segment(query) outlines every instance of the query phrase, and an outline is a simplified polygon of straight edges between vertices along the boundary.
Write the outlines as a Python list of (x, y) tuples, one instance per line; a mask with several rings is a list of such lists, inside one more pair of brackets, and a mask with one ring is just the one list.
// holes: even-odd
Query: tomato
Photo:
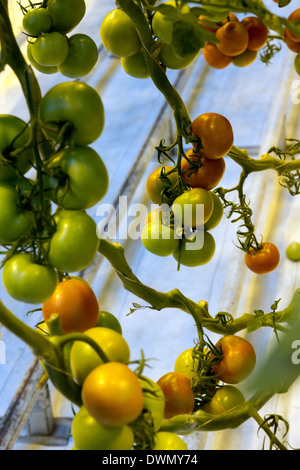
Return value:
[(137, 375), (125, 364), (118, 362), (109, 362), (99, 366), (88, 375), (82, 387), (82, 400), (84, 405), (92, 416), (106, 426), (120, 426), (133, 422), (142, 412), (144, 400), (141, 386)]
[(100, 311), (97, 322), (95, 326), (110, 328), (119, 333), (120, 334), (122, 334), (122, 328), (120, 323), (116, 317), (112, 314), (109, 312), (104, 311)]
[(82, 34), (73, 34), (68, 40), (69, 49), (68, 50), (68, 54), (65, 60), (58, 67), (59, 72), (65, 76), (71, 78), (79, 78), (88, 75), (92, 70), (96, 64), (98, 60), (98, 49), (96, 43), (88, 35)]
[(69, 50), (67, 37), (57, 32), (52, 32), (50, 33), (46, 33), (38, 37), (38, 38), (32, 45), (32, 54), (35, 61), (41, 65), (46, 66), (57, 66), (61, 64), (66, 59)]
[(66, 209), (86, 209), (92, 207), (104, 197), (108, 189), (109, 179), (106, 167), (101, 158), (95, 150), (90, 147), (82, 147), (77, 146), (64, 149), (57, 153), (47, 166), (47, 172), (51, 175), (47, 179), (46, 191), (50, 198), (58, 205)]
[(208, 413), (216, 415), (219, 415), (226, 412), (231, 410), (235, 407), (243, 403), (245, 400), (244, 396), (241, 391), (237, 388), (230, 385), (226, 385), (219, 388), (216, 392), (213, 397), (207, 405), (205, 405), (204, 410)]
[[(252, 372), (256, 364), (256, 353), (251, 343), (247, 340), (241, 337), (234, 335), (228, 335), (223, 337), (214, 345), (217, 350), (221, 349), (222, 357), (220, 361), (212, 365), (212, 370), (218, 377), (222, 381), (228, 384), (236, 384), (246, 379)], [(212, 353), (215, 358), (216, 356)]]
[(159, 58), (162, 64), (167, 68), (177, 70), (183, 69), (189, 66), (198, 56), (200, 51), (195, 51), (186, 55), (183, 57), (178, 56), (174, 51), (171, 46), (165, 43), (162, 43), (159, 55)]
[(142, 79), (146, 79), (150, 77), (150, 74), (147, 67), (143, 51), (138, 51), (138, 52), (128, 57), (122, 57), (121, 60), (121, 64), (123, 68), (124, 71), (129, 75), (135, 78)]
[[(291, 21), (300, 22), (300, 8), (298, 8), (289, 15), (288, 20), (289, 21)], [(286, 31), (287, 35), (291, 40), (296, 42), (300, 42), (300, 34), (297, 34), (287, 28)], [(297, 26), (299, 26), (298, 24)]]
[(213, 258), (215, 251), (215, 246), (216, 248), (214, 237), (208, 232), (203, 232), (203, 244), (202, 241), (202, 237), (198, 235), (198, 238), (196, 235), (191, 238), (183, 238), (177, 250), (173, 254), (174, 259), (182, 265), (190, 267), (194, 267), (204, 265), (208, 263)]
[(177, 170), (174, 169), (174, 167), (166, 165), (167, 166), (159, 167), (150, 174), (147, 179), (146, 184), (146, 190), (151, 200), (156, 204), (161, 204), (165, 202), (168, 202), (169, 198), (168, 189), (171, 189), (177, 183), (178, 175)]
[(216, 159), (224, 157), (230, 150), (234, 141), (234, 136), (231, 124), (227, 118), (217, 113), (209, 112), (201, 115), (194, 119), (191, 126), (191, 130), (192, 134), (200, 139), (203, 151), (203, 155), (207, 158)]
[(297, 74), (300, 75), (300, 55), (298, 54), (297, 54), (294, 60), (294, 67)]
[(218, 48), (223, 54), (233, 56), (238, 55), (245, 51), (247, 48), (249, 40), (249, 36), (247, 28), (240, 22), (234, 21), (229, 21), (220, 27), (216, 32), (216, 37), (220, 42), (216, 44)]
[(118, 427), (109, 427), (102, 424), (89, 414), (85, 406), (81, 406), (77, 413), (75, 415), (72, 422), (72, 435), (76, 448), (80, 450), (130, 450), (134, 443), (134, 435), (132, 430), (129, 426), (125, 425)]
[(174, 371), (182, 373), (188, 377), (192, 385), (195, 378), (196, 380), (197, 374), (197, 368), (199, 364), (198, 358), (194, 357), (194, 348), (190, 348), (180, 353), (180, 354), (177, 358), (174, 365)]
[[(22, 148), (29, 144), (31, 137), (31, 129), (23, 120), (15, 116), (3, 114), (0, 117), (0, 150), (1, 154), (0, 169), (0, 181), (8, 181), (16, 178), (18, 172), (25, 174), (30, 169), (31, 165), (35, 160), (34, 152), (32, 148), (27, 148), (20, 152)], [(16, 150), (20, 151), (17, 156), (11, 156), (10, 152)], [(7, 157), (7, 163), (3, 161)]]
[(296, 54), (300, 53), (300, 42), (293, 41), (288, 35), (287, 33), (287, 29), (285, 27), (284, 34), (284, 40), (288, 48), (294, 52), (298, 53)]
[(156, 433), (160, 427), (162, 423), (164, 418), (165, 398), (162, 390), (160, 386), (152, 380), (147, 377), (142, 377), (139, 379), (142, 389), (144, 398), (143, 411), (150, 414), (152, 421), (153, 425), (153, 429)]
[(196, 187), (200, 187), (207, 190), (211, 190), (217, 186), (221, 180), (225, 172), (225, 162), (223, 158), (215, 160), (209, 159), (201, 156), (192, 148), (187, 151), (186, 155), (189, 160), (194, 163), (194, 167), (186, 158), (182, 158), (181, 163), (181, 168), (182, 176), (186, 184), (193, 188)]
[(55, 30), (65, 34), (69, 33), (73, 29), (80, 23), (84, 16), (86, 12), (86, 6), (84, 0), (47, 0), (47, 10), (51, 17), (53, 22), (53, 27)]
[(28, 42), (27, 49), (27, 57), (31, 65), (38, 71), (42, 73), (50, 75), (51, 74), (58, 73), (58, 69), (57, 66), (44, 66), (40, 64), (35, 60), (33, 56), (32, 51), (33, 44), (29, 43)]
[(240, 23), (247, 28), (249, 36), (249, 40), (247, 48), (252, 51), (258, 51), (264, 46), (267, 41), (268, 37), (268, 29), (264, 23), (260, 18), (251, 16), (244, 18)]
[(218, 49), (217, 45), (213, 43), (207, 42), (204, 46), (202, 50), (202, 53), (205, 60), (211, 67), (218, 69), (223, 69), (230, 65), (232, 61), (232, 57), (224, 54)]
[(202, 225), (208, 221), (212, 214), (213, 210), (213, 200), (210, 192), (202, 188), (193, 188), (190, 190), (186, 191), (176, 198), (172, 206), (172, 210), (174, 214), (175, 223), (176, 223), (180, 226), (193, 227), (197, 227)]
[(24, 16), (22, 22), (23, 27), (26, 33), (31, 36), (36, 37), (44, 33), (49, 32), (52, 26), (52, 19), (48, 12), (45, 8), (33, 8), (29, 10)]
[(217, 23), (213, 21), (209, 20), (204, 16), (206, 15), (200, 15), (198, 18), (198, 23), (202, 26), (208, 31), (213, 33), (217, 31), (218, 27), (219, 27)]
[(191, 388), (191, 384), (189, 378), (185, 374), (178, 372), (169, 372), (160, 377), (157, 383), (161, 388), (164, 394), (165, 398), (165, 404), (164, 417), (168, 419), (180, 414), (191, 414), (194, 408), (195, 400), (193, 392)]
[(188, 450), (188, 448), (186, 444), (183, 439), (178, 436), (177, 434), (171, 432), (167, 432), (159, 431), (155, 436), (155, 444), (153, 448), (153, 450)]
[(57, 269), (66, 273), (79, 271), (85, 268), (93, 261), (98, 249), (100, 240), (99, 240), (96, 232), (97, 228), (95, 221), (84, 211), (61, 210), (55, 215), (56, 225), (56, 230), (50, 241), (48, 258), (50, 263)]
[(108, 13), (103, 20), (100, 29), (100, 35), (103, 45), (109, 52), (118, 57), (127, 57), (132, 55), (141, 50), (142, 46), (138, 33), (132, 21), (124, 11), (120, 9), (114, 9)]
[[(129, 346), (121, 334), (109, 328), (101, 327), (94, 327), (84, 331), (84, 334), (93, 339), (101, 348), (111, 361), (127, 363), (129, 362), (130, 354)], [(70, 358), (72, 374), (78, 384), (82, 385), (85, 379), (89, 373), (103, 362), (95, 350), (89, 344), (79, 341), (75, 341), (72, 346)]]
[(53, 293), (56, 287), (58, 279), (56, 272), (52, 267), (47, 264), (41, 264), (34, 262), (31, 255), (27, 253), (19, 253), (14, 255), (6, 261), (3, 270), (3, 283), (9, 295), (13, 298), (21, 302), (33, 304), (40, 304), (47, 300)]
[(52, 295), (47, 301), (43, 303), (42, 309), (43, 319), (48, 322), (52, 314), (58, 314), (60, 317), (61, 326), (64, 333), (75, 332), (83, 332), (90, 328), (94, 327), (97, 321), (99, 312), (99, 307), (97, 299), (91, 287), (83, 280), (70, 278), (62, 281), (58, 283), (55, 290)]
[(155, 255), (164, 257), (169, 256), (177, 249), (179, 243), (179, 239), (177, 238), (174, 229), (160, 222), (149, 222), (143, 229), (141, 235), (141, 239), (144, 246), (148, 251)]
[(232, 62), (235, 66), (240, 67), (244, 67), (249, 65), (254, 62), (257, 57), (257, 51), (246, 49), (246, 51), (245, 51), (241, 54), (232, 58)]
[(0, 188), (0, 244), (5, 245), (14, 243), (21, 237), (25, 235), (33, 226), (33, 218), (31, 212), (22, 210), (20, 202), (20, 197), (16, 188), (8, 184), (1, 183)]
[[(172, 45), (173, 28), (174, 22), (169, 20), (168, 16), (160, 11), (156, 11), (153, 16), (152, 21), (152, 29), (154, 33), (162, 42), (167, 44)], [(175, 12), (178, 16), (178, 20), (180, 20), (181, 16), (190, 12), (190, 8), (187, 4), (183, 4), (174, 0), (173, 0), (162, 3), (162, 4), (174, 9), (171, 15), (175, 15)]]
[[(163, 221), (163, 216), (164, 212), (161, 207), (157, 207), (159, 208), (151, 209), (153, 210), (149, 211), (145, 219), (145, 225), (146, 225), (151, 222), (158, 222), (162, 223)], [(169, 213), (170, 215), (170, 211), (168, 211)]]
[(293, 242), (289, 244), (286, 250), (286, 254), (288, 258), (289, 259), (293, 261), (299, 261), (300, 259), (300, 243), (298, 242)]
[(98, 93), (90, 86), (83, 82), (72, 81), (57, 84), (47, 92), (41, 101), (39, 111), (39, 117), (45, 133), (49, 138), (56, 140), (63, 124), (70, 123), (72, 127), (71, 137), (74, 144), (83, 146), (91, 144), (99, 138), (103, 130), (104, 124), (104, 109), (102, 101)]
[(210, 193), (213, 199), (214, 205), (213, 211), (211, 216), (208, 221), (204, 224), (204, 230), (208, 231), (214, 229), (220, 222), (223, 216), (224, 211), (222, 202), (217, 194), (213, 192)]
[(279, 263), (280, 259), (280, 254), (278, 248), (273, 243), (265, 242), (258, 250), (251, 248), (245, 255), (245, 262), (247, 267), (252, 271), (258, 274), (266, 274), (276, 269)]

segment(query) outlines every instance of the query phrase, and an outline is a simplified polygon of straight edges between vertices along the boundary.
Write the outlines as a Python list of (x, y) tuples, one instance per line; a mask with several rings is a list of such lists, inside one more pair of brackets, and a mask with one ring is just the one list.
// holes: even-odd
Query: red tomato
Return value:
[(181, 168), (182, 176), (185, 182), (192, 188), (196, 187), (200, 187), (205, 189), (210, 190), (216, 187), (221, 180), (224, 174), (225, 170), (225, 162), (223, 158), (218, 159), (214, 160), (203, 157), (200, 157), (200, 155), (195, 153), (195, 150), (192, 148), (185, 153), (188, 159), (195, 163), (195, 167), (190, 164), (187, 159), (183, 158), (181, 162)]
[(174, 416), (181, 414), (189, 414), (193, 411), (195, 403), (194, 395), (192, 390), (190, 381), (188, 377), (184, 374), (180, 372), (169, 372), (162, 376), (156, 383), (161, 387), (165, 397), (165, 406), (164, 417), (168, 419)]
[(258, 274), (266, 274), (276, 269), (279, 263), (280, 259), (280, 254), (278, 248), (273, 243), (265, 242), (258, 250), (250, 249), (245, 255), (245, 262), (248, 268), (252, 271)]

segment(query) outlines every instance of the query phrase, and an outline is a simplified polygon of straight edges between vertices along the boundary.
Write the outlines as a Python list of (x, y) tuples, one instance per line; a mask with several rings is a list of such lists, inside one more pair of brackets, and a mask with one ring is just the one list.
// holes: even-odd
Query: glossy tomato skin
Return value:
[(85, 380), (82, 389), (82, 400), (84, 405), (92, 416), (106, 426), (118, 427), (132, 422), (141, 414), (144, 401), (142, 389), (138, 378), (134, 372), (126, 365), (118, 362), (108, 362), (99, 366), (90, 373)]
[(291, 260), (292, 261), (299, 261), (300, 259), (300, 243), (298, 242), (293, 242), (289, 244), (286, 250), (286, 252), (287, 258)]
[(257, 274), (266, 274), (276, 269), (280, 261), (280, 253), (276, 245), (270, 242), (266, 242), (262, 244), (261, 248), (257, 250), (251, 249), (246, 253), (244, 258), (247, 267), (252, 271)]
[[(123, 336), (110, 328), (100, 327), (94, 327), (84, 331), (84, 334), (93, 339), (101, 348), (111, 361), (127, 363), (129, 362), (130, 354), (129, 346)], [(72, 346), (70, 357), (72, 374), (78, 384), (82, 385), (88, 374), (103, 362), (99, 355), (93, 349), (90, 345), (81, 341), (75, 341)]]
[(34, 36), (38, 36), (44, 33), (49, 32), (52, 26), (52, 19), (48, 12), (45, 8), (33, 8), (29, 10), (24, 16), (22, 22), (23, 27), (27, 34)]
[[(0, 114), (0, 151), (2, 156), (10, 149), (13, 151), (24, 147), (29, 144), (31, 137), (31, 131), (29, 126), (21, 119), (14, 115)], [(24, 174), (30, 169), (31, 165), (35, 160), (34, 153), (32, 148), (27, 148), (17, 156), (13, 157), (13, 163), (17, 170)], [(4, 163), (1, 159), (0, 166), (0, 181), (9, 181), (17, 178), (16, 169), (11, 165)]]
[(101, 24), (100, 31), (100, 37), (105, 48), (114, 55), (118, 57), (128, 57), (138, 52), (142, 47), (141, 41), (134, 25), (132, 21), (124, 11), (120, 9), (113, 9), (106, 15)]
[(196, 154), (194, 148), (187, 150), (186, 154), (187, 158), (192, 162), (200, 164), (200, 166), (195, 172), (195, 168), (186, 158), (182, 158), (181, 164), (181, 168), (182, 176), (186, 184), (193, 188), (200, 187), (207, 190), (211, 190), (217, 186), (221, 180), (225, 172), (225, 160), (222, 158), (214, 160), (199, 156), (199, 154)]
[(7, 183), (2, 183), (0, 186), (0, 243), (4, 245), (8, 245), (15, 242), (28, 232), (29, 232), (33, 225), (33, 221), (32, 214), (28, 211), (24, 211), (20, 206), (20, 199), (17, 188)]
[[(296, 21), (300, 22), (300, 8), (298, 8), (291, 13), (288, 18), (288, 21)], [(300, 43), (300, 35), (298, 35), (289, 29), (287, 28), (286, 32), (289, 38), (293, 41), (298, 42)]]
[(77, 272), (85, 268), (93, 261), (98, 249), (100, 241), (96, 231), (97, 227), (95, 222), (85, 211), (75, 210), (60, 210), (55, 216), (56, 226), (56, 230), (50, 241), (48, 257), (49, 261), (54, 267), (62, 272), (67, 273)]
[(252, 51), (258, 51), (264, 46), (267, 41), (268, 37), (268, 29), (264, 23), (260, 18), (254, 16), (250, 16), (243, 19), (241, 23), (247, 28), (249, 36), (249, 40), (247, 48)]
[(233, 57), (232, 64), (238, 67), (245, 67), (249, 65), (254, 62), (257, 57), (257, 51), (246, 49), (243, 53), (237, 56)]
[(122, 334), (122, 327), (119, 321), (114, 315), (109, 312), (105, 311), (100, 311), (97, 322), (95, 326), (110, 328), (117, 332), (117, 333)]
[(208, 232), (204, 230), (203, 235), (203, 244), (200, 236), (197, 240), (196, 236), (190, 239), (183, 238), (177, 250), (173, 254), (174, 259), (182, 265), (189, 267), (195, 267), (204, 265), (208, 263), (213, 257), (215, 252), (216, 246), (214, 237)]
[(196, 227), (201, 226), (208, 221), (212, 214), (213, 210), (213, 200), (210, 192), (202, 188), (196, 188), (186, 191), (176, 198), (172, 206), (172, 210), (174, 213), (175, 222), (182, 226), (191, 227)]
[(57, 66), (61, 64), (66, 58), (68, 54), (69, 49), (67, 37), (57, 32), (51, 32), (39, 36), (32, 46), (32, 54), (35, 61), (41, 65), (46, 66)]
[(166, 68), (175, 70), (179, 70), (187, 68), (198, 56), (200, 51), (195, 51), (191, 53), (187, 54), (183, 57), (178, 56), (170, 45), (163, 43), (160, 50), (159, 57), (160, 61)]
[(32, 51), (33, 44), (29, 43), (28, 42), (27, 49), (27, 57), (32, 67), (33, 67), (38, 71), (44, 74), (50, 75), (53, 74), (58, 73), (58, 69), (57, 66), (44, 66), (40, 64), (35, 60), (33, 56)]
[(189, 378), (184, 374), (180, 372), (169, 372), (160, 377), (157, 383), (161, 388), (164, 394), (165, 398), (165, 404), (164, 417), (168, 419), (180, 414), (191, 414), (194, 408), (195, 400), (193, 392), (191, 388), (191, 384)]
[(54, 176), (47, 178), (47, 191), (51, 200), (63, 208), (77, 210), (82, 209), (87, 209), (93, 206), (103, 198), (107, 191), (109, 183), (108, 173), (105, 165), (103, 161), (96, 151), (90, 147), (82, 147), (76, 146), (61, 150), (51, 161), (46, 169)]
[(256, 353), (251, 343), (247, 340), (241, 337), (234, 335), (227, 335), (222, 338), (216, 343), (215, 348), (222, 351), (222, 357), (221, 361), (213, 365), (212, 366), (212, 370), (218, 377), (222, 381), (228, 384), (237, 384), (244, 380), (251, 374), (255, 367), (256, 363)]
[(194, 119), (191, 126), (191, 130), (192, 134), (200, 139), (203, 152), (203, 154), (206, 158), (215, 159), (221, 158), (227, 155), (233, 144), (234, 140), (234, 136), (232, 126), (227, 118), (217, 113), (208, 112), (201, 115)]
[(224, 210), (223, 205), (219, 197), (215, 192), (211, 191), (210, 193), (213, 199), (214, 205), (213, 211), (211, 216), (208, 221), (204, 224), (204, 230), (208, 231), (213, 229), (218, 226), (218, 225), (221, 221), (224, 213)]
[(55, 30), (65, 34), (69, 33), (72, 30), (80, 23), (84, 16), (86, 12), (86, 7), (85, 0), (47, 0), (47, 11), (51, 17), (53, 22), (53, 27)]
[(121, 64), (123, 68), (124, 71), (129, 75), (135, 78), (142, 79), (146, 79), (150, 77), (150, 75), (145, 59), (143, 51), (139, 51), (136, 53), (128, 57), (122, 57), (121, 60)]
[(207, 42), (203, 48), (202, 51), (203, 56), (206, 62), (212, 67), (216, 69), (223, 69), (227, 67), (231, 64), (232, 60), (232, 56), (227, 56), (229, 55), (224, 54), (218, 49), (217, 45), (213, 43)]
[(72, 435), (75, 445), (78, 450), (130, 450), (134, 443), (134, 435), (132, 429), (126, 425), (118, 427), (108, 427), (102, 424), (93, 417), (89, 413), (85, 407), (81, 406), (74, 418), (72, 424)]
[(103, 130), (104, 124), (104, 109), (102, 101), (98, 93), (91, 87), (83, 82), (71, 81), (61, 83), (56, 85), (47, 92), (41, 101), (39, 111), (39, 117), (42, 125), (53, 127), (53, 131), (44, 130), (45, 134), (51, 139), (56, 140), (62, 124), (70, 122), (73, 127), (71, 136), (73, 143), (82, 146), (89, 145), (99, 138)]
[(183, 439), (178, 436), (177, 434), (171, 432), (161, 431), (160, 431), (156, 434), (155, 439), (155, 443), (153, 449), (153, 450), (157, 451), (164, 450), (188, 450), (187, 444), (185, 443)]
[(299, 53), (300, 53), (300, 42), (294, 41), (289, 37), (287, 33), (287, 29), (285, 27), (284, 34), (284, 40), (288, 48), (294, 52)]
[(85, 282), (83, 280), (70, 278), (62, 281), (58, 283), (55, 290), (50, 298), (42, 305), (42, 313), (45, 321), (49, 320), (52, 314), (59, 314), (63, 333), (78, 332), (83, 332), (88, 329), (94, 327), (97, 321), (99, 313), (99, 308), (98, 301), (91, 287)]
[(32, 259), (31, 255), (26, 253), (19, 253), (12, 256), (5, 264), (3, 270), (3, 283), (7, 291), (11, 297), (21, 302), (32, 304), (40, 304), (47, 300), (53, 293), (56, 287), (58, 280), (57, 272), (49, 265), (35, 263)]
[(173, 171), (174, 167), (166, 165), (168, 166), (159, 167), (150, 174), (147, 179), (146, 184), (146, 190), (151, 200), (156, 204), (161, 204), (165, 202), (165, 198), (168, 198), (167, 189), (172, 187), (177, 183), (178, 175), (177, 171)]
[(216, 32), (216, 36), (220, 42), (216, 44), (218, 48), (223, 54), (231, 56), (239, 55), (247, 49), (248, 44), (249, 40), (249, 36), (247, 28), (240, 22), (234, 21), (229, 21), (219, 28)]
[(174, 364), (174, 371), (182, 373), (188, 377), (192, 385), (195, 378), (196, 380), (197, 374), (197, 368), (199, 364), (199, 362), (197, 358), (193, 355), (194, 348), (190, 348), (180, 353), (176, 360)]
[(231, 385), (226, 385), (219, 387), (210, 402), (206, 405), (204, 409), (205, 411), (214, 415), (219, 415), (226, 412), (231, 410), (235, 407), (245, 402), (244, 396), (241, 391), (237, 388)]
[(143, 244), (146, 249), (154, 255), (163, 257), (170, 256), (177, 248), (179, 243), (179, 239), (177, 238), (173, 228), (167, 226), (160, 222), (153, 221), (144, 226), (142, 231), (141, 238)]
[(69, 78), (78, 78), (83, 77), (87, 75), (92, 71), (98, 60), (98, 49), (96, 44), (92, 38), (85, 34), (79, 34), (79, 33), (71, 36), (68, 40), (68, 44), (69, 48), (67, 57), (58, 67), (59, 72), (65, 76)]

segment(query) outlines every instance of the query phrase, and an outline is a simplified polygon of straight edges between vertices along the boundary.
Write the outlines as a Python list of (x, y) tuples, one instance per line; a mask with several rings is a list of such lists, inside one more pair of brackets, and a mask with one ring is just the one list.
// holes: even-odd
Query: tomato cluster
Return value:
[(203, 15), (199, 17), (199, 22), (207, 29), (215, 35), (217, 42), (207, 42), (203, 49), (203, 57), (210, 66), (217, 69), (223, 69), (232, 64), (238, 67), (244, 67), (249, 65), (254, 62), (257, 57), (258, 51), (261, 50), (266, 43), (268, 38), (268, 29), (264, 23), (260, 18), (253, 16), (248, 16), (240, 21), (236, 15), (230, 13), (227, 18), (219, 23), (215, 23), (208, 21)]
[(223, 206), (219, 196), (211, 190), (216, 187), (223, 177), (225, 170), (225, 161), (223, 157), (228, 153), (233, 144), (234, 138), (233, 132), (230, 122), (222, 115), (215, 113), (204, 113), (193, 120), (191, 127), (191, 132), (195, 139), (195, 143), (183, 156), (180, 163), (180, 168), (166, 165), (153, 171), (149, 176), (146, 183), (146, 190), (152, 202), (159, 205), (148, 214), (144, 228), (141, 235), (142, 242), (146, 249), (157, 256), (166, 256), (173, 255), (176, 261), (183, 265), (190, 267), (204, 265), (212, 259), (215, 251), (215, 241), (210, 231), (218, 225), (223, 215)]
[(76, 33), (68, 37), (67, 33), (71, 32), (81, 21), (85, 14), (86, 10), (85, 0), (48, 0), (45, 6), (32, 6), (24, 12), (23, 23), (23, 28), (28, 38), (27, 55), (29, 61), (34, 68), (39, 71), (46, 74), (53, 74), (59, 72), (63, 75), (69, 78), (80, 78), (90, 73), (98, 61), (98, 47), (92, 38), (85, 34)]

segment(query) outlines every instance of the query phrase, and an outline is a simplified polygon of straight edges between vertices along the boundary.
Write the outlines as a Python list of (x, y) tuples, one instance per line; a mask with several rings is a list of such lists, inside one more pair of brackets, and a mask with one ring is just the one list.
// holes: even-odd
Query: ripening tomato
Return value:
[(132, 430), (129, 426), (125, 425), (118, 427), (109, 427), (104, 425), (95, 419), (87, 410), (85, 406), (81, 406), (77, 413), (75, 415), (72, 422), (72, 435), (75, 445), (78, 450), (131, 450), (134, 443), (134, 434)]
[(244, 403), (245, 399), (243, 393), (237, 388), (233, 386), (229, 385), (219, 387), (213, 397), (207, 405), (205, 405), (204, 410), (208, 413), (215, 415), (219, 415), (226, 412), (231, 410), (240, 404)]
[(186, 152), (186, 156), (195, 166), (192, 165), (186, 158), (182, 158), (181, 163), (181, 170), (182, 176), (186, 184), (192, 188), (199, 187), (208, 190), (215, 188), (221, 180), (225, 172), (225, 160), (222, 158), (214, 160), (202, 157), (192, 148)]
[(197, 368), (199, 364), (199, 360), (195, 357), (194, 352), (194, 348), (190, 348), (180, 353), (175, 362), (174, 367), (174, 371), (182, 373), (188, 377), (192, 385), (195, 378), (196, 380), (197, 374)]
[(245, 18), (240, 22), (244, 25), (248, 31), (249, 36), (249, 40), (247, 48), (252, 51), (258, 51), (264, 46), (267, 41), (268, 37), (268, 29), (264, 23), (260, 18), (254, 16), (250, 16)]
[[(207, 158), (214, 159), (222, 158), (228, 153), (232, 146), (234, 141), (234, 136), (232, 127), (228, 119), (222, 115), (217, 113), (209, 112), (201, 115), (194, 119), (191, 126), (191, 130), (192, 134), (200, 139), (203, 151), (203, 155)], [(197, 147), (197, 144), (193, 144), (194, 147)]]
[(124, 71), (129, 75), (135, 78), (142, 79), (146, 79), (150, 77), (150, 74), (146, 62), (143, 51), (142, 50), (128, 57), (121, 57), (121, 64)]
[(174, 167), (166, 165), (167, 166), (159, 167), (150, 174), (147, 179), (146, 184), (146, 190), (151, 200), (156, 204), (161, 204), (169, 201), (168, 194), (168, 189), (173, 187), (177, 183), (178, 175), (177, 170), (174, 169)]
[(191, 227), (196, 227), (201, 226), (207, 222), (211, 216), (213, 211), (213, 200), (210, 192), (202, 188), (197, 187), (184, 192), (174, 200), (172, 207), (175, 223), (180, 226)]
[(293, 41), (288, 35), (287, 33), (287, 29), (285, 27), (284, 34), (284, 41), (289, 49), (293, 51), (293, 52), (300, 53), (300, 42)]
[[(241, 337), (234, 335), (228, 335), (221, 338), (215, 345), (216, 350), (221, 350), (222, 356), (220, 361), (212, 365), (212, 370), (218, 377), (222, 381), (228, 384), (236, 384), (246, 379), (251, 374), (255, 367), (256, 363), (256, 353), (251, 343), (247, 340)], [(212, 356), (216, 357), (213, 353)]]
[(48, 12), (45, 8), (33, 8), (28, 10), (24, 16), (22, 22), (23, 27), (26, 33), (31, 36), (36, 37), (44, 33), (49, 32), (52, 26), (52, 19)]
[(118, 8), (112, 10), (106, 15), (101, 24), (100, 31), (100, 35), (103, 45), (109, 52), (118, 57), (127, 57), (132, 55), (141, 50), (142, 46), (139, 36), (133, 22), (123, 10)]
[(300, 259), (300, 243), (298, 242), (293, 242), (289, 244), (286, 250), (286, 254), (288, 258), (289, 259), (293, 261), (299, 261)]
[(245, 51), (241, 54), (232, 58), (232, 64), (238, 67), (244, 67), (249, 65), (254, 62), (257, 57), (257, 51), (246, 49), (246, 51)]
[(84, 280), (73, 278), (69, 278), (58, 283), (55, 290), (50, 298), (42, 305), (42, 312), (44, 320), (48, 321), (52, 314), (58, 314), (60, 317), (60, 322), (64, 333), (77, 332), (83, 332), (86, 330), (95, 326), (99, 315), (99, 307), (97, 299), (91, 287)]
[(211, 194), (214, 204), (213, 212), (211, 216), (208, 221), (204, 224), (204, 230), (208, 231), (214, 229), (220, 222), (223, 216), (224, 210), (223, 205), (218, 195), (212, 191)]
[(67, 34), (79, 24), (83, 18), (86, 12), (86, 7), (85, 0), (47, 0), (47, 10), (52, 19), (53, 23), (53, 28), (58, 31), (64, 34)]
[(221, 52), (218, 48), (216, 44), (208, 42), (207, 42), (203, 48), (202, 51), (203, 56), (206, 62), (212, 67), (216, 69), (223, 69), (230, 65), (232, 61), (232, 56), (226, 55)]
[(195, 267), (204, 265), (208, 263), (213, 257), (215, 252), (216, 246), (214, 237), (210, 233), (206, 231), (196, 232), (192, 237), (188, 238), (183, 238), (179, 244), (179, 247), (173, 253), (174, 259), (182, 265), (190, 267)]
[(160, 377), (157, 383), (161, 388), (164, 394), (165, 398), (165, 406), (164, 417), (167, 419), (180, 414), (191, 414), (194, 408), (195, 400), (193, 392), (191, 388), (191, 384), (189, 378), (184, 374), (180, 372), (169, 372)]
[(151, 221), (143, 228), (141, 236), (141, 240), (144, 246), (148, 251), (157, 256), (163, 256), (161, 257), (169, 256), (178, 248), (179, 240), (175, 232), (172, 227), (165, 225), (161, 222)]
[(158, 450), (188, 450), (187, 444), (185, 443), (183, 439), (173, 432), (159, 431), (155, 436), (154, 445), (153, 450), (157, 451)]
[(125, 364), (118, 362), (108, 362), (99, 366), (90, 373), (85, 380), (82, 387), (82, 401), (86, 408), (92, 416), (104, 425), (113, 427), (131, 423), (139, 416), (143, 409), (144, 399), (141, 385), (137, 375)]
[(91, 37), (85, 34), (79, 34), (79, 33), (71, 36), (68, 40), (68, 44), (69, 48), (67, 57), (58, 67), (58, 71), (65, 76), (71, 78), (78, 78), (83, 77), (90, 73), (96, 64), (98, 60), (98, 48), (96, 44)]
[(247, 28), (240, 22), (234, 21), (229, 21), (220, 27), (216, 32), (216, 37), (220, 42), (216, 44), (218, 48), (223, 54), (231, 56), (239, 55), (247, 49), (249, 40), (249, 36)]
[(276, 269), (279, 263), (280, 259), (280, 253), (276, 245), (269, 242), (265, 242), (257, 249), (251, 248), (245, 255), (245, 262), (247, 267), (252, 271), (258, 274), (266, 274)]
[(100, 311), (99, 314), (97, 322), (95, 326), (110, 328), (119, 333), (120, 334), (122, 334), (122, 327), (119, 321), (114, 315), (109, 312), (105, 311)]
[[(300, 8), (298, 8), (289, 15), (288, 20), (288, 21), (292, 21), (299, 22), (299, 24), (296, 26), (300, 26), (300, 12)], [(298, 34), (295, 33), (288, 28), (287, 27), (286, 32), (288, 36), (291, 40), (296, 42), (300, 42), (300, 33)]]
[(33, 57), (38, 64), (45, 66), (57, 66), (63, 63), (67, 57), (69, 49), (67, 37), (60, 33), (56, 32), (41, 34), (37, 39), (32, 45), (32, 53)]

